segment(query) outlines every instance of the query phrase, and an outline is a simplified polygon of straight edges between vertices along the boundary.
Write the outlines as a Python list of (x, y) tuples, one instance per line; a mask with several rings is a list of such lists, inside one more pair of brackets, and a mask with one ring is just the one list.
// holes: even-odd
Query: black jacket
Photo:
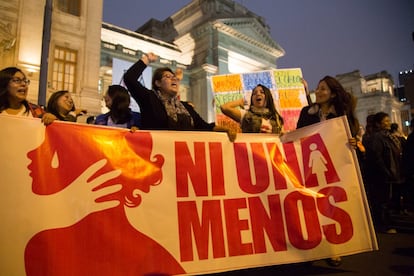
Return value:
[(128, 89), (132, 96), (140, 107), (142, 129), (153, 130), (198, 130), (211, 131), (215, 127), (215, 123), (206, 123), (188, 102), (181, 102), (190, 114), (193, 120), (194, 125), (192, 128), (187, 124), (172, 124), (164, 106), (153, 90), (149, 90), (138, 81), (139, 78), (146, 67), (147, 67), (145, 63), (140, 60), (128, 69), (123, 78)]

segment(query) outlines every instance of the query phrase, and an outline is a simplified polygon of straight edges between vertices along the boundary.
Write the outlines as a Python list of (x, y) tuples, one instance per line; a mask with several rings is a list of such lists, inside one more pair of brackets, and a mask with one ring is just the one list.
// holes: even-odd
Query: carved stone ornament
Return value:
[(9, 23), (6, 24), (2, 22), (0, 22), (0, 50), (3, 51), (9, 50), (15, 45), (16, 37), (11, 33), (12, 25)]

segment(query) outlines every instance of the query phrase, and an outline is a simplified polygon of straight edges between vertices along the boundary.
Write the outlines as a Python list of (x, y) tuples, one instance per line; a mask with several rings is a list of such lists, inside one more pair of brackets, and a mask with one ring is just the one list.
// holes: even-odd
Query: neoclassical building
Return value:
[[(0, 2), (0, 67), (16, 66), (24, 70), (31, 81), (28, 98), (31, 102), (36, 102), (43, 97), (47, 100), (52, 92), (63, 89), (72, 92), (77, 107), (87, 109), (90, 114), (96, 115), (103, 111), (102, 96), (109, 84), (121, 82), (123, 72), (144, 53), (152, 51), (161, 57), (146, 70), (141, 81), (150, 88), (152, 69), (166, 65), (172, 69), (181, 68), (185, 72), (181, 87), (180, 98), (194, 103), (198, 112), (208, 121), (215, 121), (212, 95), (209, 80), (211, 75), (250, 72), (277, 68), (277, 60), (285, 54), (283, 48), (271, 38), (269, 28), (264, 19), (232, 0), (194, 0), (180, 10), (163, 21), (151, 19), (134, 31), (128, 30), (102, 22), (103, 1), (67, 0), (10, 0)], [(399, 123), (404, 129), (404, 122), (410, 119), (409, 107), (399, 102), (392, 93), (394, 84), (390, 75), (384, 72), (363, 77), (358, 71), (337, 75), (343, 85), (358, 98), (357, 113), (361, 124), (365, 125), (366, 115), (382, 110), (390, 114), (394, 122)], [(47, 61), (47, 67), (45, 91), (38, 92), (41, 82), (40, 69), (45, 67), (41, 60)], [(42, 56), (42, 46), (44, 41), (50, 41), (48, 54)], [(50, 27), (50, 37), (43, 37), (44, 27)], [(44, 3), (51, 3), (50, 18), (46, 11)], [(47, 17), (52, 22), (48, 25)]]
[[(46, 100), (52, 92), (59, 90), (68, 90), (72, 93), (77, 107), (87, 108), (91, 113), (99, 113), (101, 96), (98, 92), (99, 71), (100, 65), (100, 48), (102, 16), (102, 10), (103, 4), (102, 0), (91, 1), (75, 0), (50, 0), (51, 24), (47, 24), (48, 15), (44, 6), (49, 0), (9, 0), (0, 2), (0, 68), (15, 66), (22, 69), (31, 81), (28, 98), (31, 102), (38, 102), (41, 61), (46, 60), (48, 69), (46, 75), (45, 90), (42, 94)], [(42, 57), (42, 41), (50, 41), (48, 55)], [(50, 27), (50, 38), (43, 37), (44, 28)]]
[(356, 110), (357, 117), (361, 125), (365, 126), (367, 116), (382, 111), (389, 114), (392, 122), (399, 124), (401, 130), (408, 134), (408, 127), (407, 123), (411, 120), (410, 111), (410, 105), (399, 100), (394, 93), (394, 82), (391, 75), (387, 72), (383, 71), (373, 74), (365, 76), (362, 76), (359, 70), (356, 70), (351, 72), (338, 75), (336, 77), (346, 90), (355, 96), (358, 100)]
[[(264, 70), (276, 69), (277, 59), (282, 57), (285, 53), (281, 46), (270, 37), (270, 29), (263, 18), (253, 13), (241, 5), (231, 0), (194, 0), (162, 22), (153, 18), (133, 32), (111, 25), (103, 23), (102, 28), (101, 70), (100, 72), (102, 89), (112, 82), (119, 82), (120, 72), (126, 69), (117, 66), (121, 61), (134, 62), (145, 52), (151, 51), (160, 56), (159, 62), (152, 65), (153, 67), (166, 66), (173, 68), (180, 67), (185, 71), (180, 93), (181, 98), (193, 102), (201, 116), (208, 121), (214, 121), (213, 96), (209, 88), (209, 76), (216, 74), (223, 74), (249, 72)], [(151, 83), (147, 79), (145, 83)]]

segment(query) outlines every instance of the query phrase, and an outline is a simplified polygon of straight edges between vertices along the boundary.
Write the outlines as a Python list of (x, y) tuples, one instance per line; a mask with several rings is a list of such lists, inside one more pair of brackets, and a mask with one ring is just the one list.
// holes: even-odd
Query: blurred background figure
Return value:
[(94, 123), (98, 125), (104, 125), (116, 127), (125, 128), (136, 130), (141, 127), (141, 118), (140, 113), (132, 111), (130, 108), (130, 96), (126, 88), (120, 85), (110, 85), (104, 97), (106, 106), (109, 110), (109, 112), (97, 116)]
[(391, 215), (401, 209), (400, 202), (402, 194), (402, 187), (404, 183), (404, 179), (402, 159), (403, 144), (400, 138), (391, 133), (391, 121), (389, 115), (383, 112), (378, 112), (373, 117), (373, 131), (369, 139), (364, 139), (367, 144), (366, 161), (366, 180), (369, 192), (368, 197), (371, 207), (372, 215), (374, 223), (378, 230), (390, 234), (396, 233), (396, 229), (391, 224)]

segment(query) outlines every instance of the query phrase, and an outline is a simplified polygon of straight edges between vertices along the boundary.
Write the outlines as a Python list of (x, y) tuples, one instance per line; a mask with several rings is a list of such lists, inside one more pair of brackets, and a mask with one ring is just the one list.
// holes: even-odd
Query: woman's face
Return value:
[(316, 103), (321, 104), (325, 104), (330, 102), (331, 98), (335, 97), (334, 96), (331, 91), (331, 90), (325, 81), (320, 81), (322, 82), (319, 82), (318, 86), (315, 92), (316, 102)]
[(63, 115), (67, 115), (73, 108), (74, 105), (73, 100), (70, 94), (69, 93), (65, 93), (57, 100), (58, 110), (59, 108), (59, 113)]
[(22, 102), (27, 98), (28, 88), (28, 81), (23, 73), (19, 72), (16, 72), (13, 76), (8, 85), (8, 94), (9, 102)]
[(169, 95), (172, 97), (177, 95), (179, 91), (179, 81), (177, 77), (172, 73), (168, 71), (165, 71), (162, 76), (161, 80), (157, 80), (156, 83), (158, 86), (160, 91)]
[(252, 95), (252, 105), (255, 107), (266, 107), (266, 98), (265, 93), (262, 87), (260, 86), (258, 86), (253, 90)]
[(380, 128), (384, 130), (390, 130), (391, 128), (391, 121), (389, 117), (387, 116), (383, 118), (380, 124)]

